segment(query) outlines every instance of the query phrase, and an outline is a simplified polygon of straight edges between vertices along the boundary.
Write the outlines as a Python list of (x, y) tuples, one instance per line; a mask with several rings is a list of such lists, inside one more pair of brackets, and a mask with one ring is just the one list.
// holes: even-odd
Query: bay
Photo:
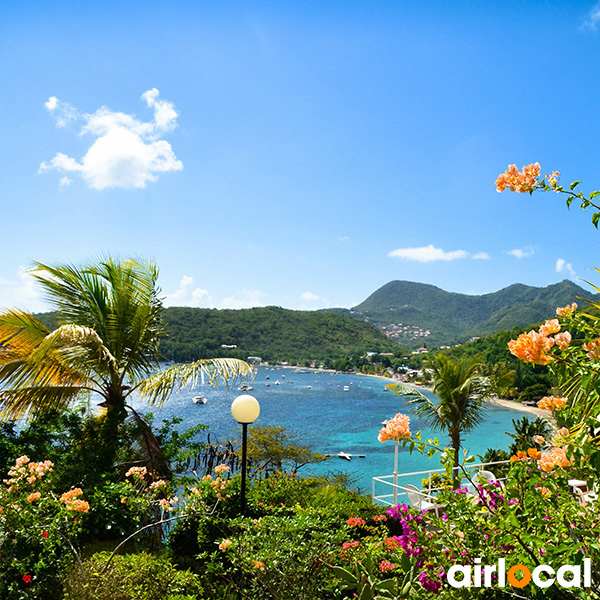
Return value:
[[(240, 428), (231, 416), (230, 407), (233, 400), (242, 393), (250, 393), (260, 402), (261, 412), (255, 424), (270, 424), (282, 426), (298, 434), (300, 442), (310, 446), (313, 451), (337, 455), (340, 451), (353, 455), (365, 455), (365, 458), (353, 457), (351, 462), (336, 456), (319, 465), (304, 467), (300, 473), (344, 472), (351, 475), (355, 488), (369, 493), (372, 488), (372, 476), (392, 475), (395, 445), (391, 442), (379, 443), (377, 436), (383, 421), (399, 413), (410, 413), (406, 400), (385, 388), (388, 381), (373, 377), (309, 370), (298, 372), (282, 367), (259, 367), (251, 392), (241, 392), (235, 387), (201, 388), (200, 392), (208, 399), (206, 404), (193, 404), (192, 399), (199, 389), (182, 391), (173, 395), (161, 409), (150, 409), (138, 399), (133, 401), (134, 408), (154, 413), (156, 421), (174, 416), (183, 419), (179, 429), (184, 430), (199, 424), (207, 425), (211, 434), (223, 441), (236, 435)], [(512, 419), (521, 417), (523, 413), (490, 404), (485, 422), (471, 434), (465, 436), (463, 446), (471, 455), (483, 454), (489, 447), (507, 449), (511, 441), (506, 432), (513, 430)], [(430, 459), (415, 452), (411, 455), (407, 449), (400, 449), (399, 472), (404, 473), (440, 468), (438, 455)], [(444, 447), (450, 442), (445, 434), (428, 429), (418, 419), (411, 417), (411, 432), (422, 430), (423, 439), (437, 436)], [(424, 394), (433, 399), (433, 394), (425, 389)], [(421, 477), (415, 477), (411, 482), (420, 482)]]

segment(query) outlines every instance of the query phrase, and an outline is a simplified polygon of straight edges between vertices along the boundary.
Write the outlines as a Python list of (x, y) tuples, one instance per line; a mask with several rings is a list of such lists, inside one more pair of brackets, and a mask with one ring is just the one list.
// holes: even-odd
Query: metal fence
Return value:
[[(394, 506), (400, 503), (404, 503), (411, 504), (406, 494), (412, 490), (405, 487), (413, 481), (420, 480), (415, 487), (419, 488), (420, 496), (425, 500), (434, 504), (436, 499), (435, 494), (441, 488), (432, 486), (432, 475), (436, 473), (446, 473), (444, 468), (430, 470), (417, 472), (396, 474), (374, 477), (372, 479), (372, 500), (373, 504), (380, 503), (387, 506)], [(510, 461), (497, 461), (487, 463), (469, 464), (464, 467), (472, 481), (476, 475), (487, 471), (486, 467), (497, 465), (510, 463)], [(389, 493), (376, 494), (376, 487), (384, 486), (384, 491)], [(422, 488), (421, 481), (426, 478), (428, 479), (428, 485), (426, 489)], [(503, 477), (494, 477), (498, 481), (504, 481)], [(464, 480), (465, 476), (461, 469), (460, 474)], [(472, 486), (469, 481), (466, 487), (471, 488)]]

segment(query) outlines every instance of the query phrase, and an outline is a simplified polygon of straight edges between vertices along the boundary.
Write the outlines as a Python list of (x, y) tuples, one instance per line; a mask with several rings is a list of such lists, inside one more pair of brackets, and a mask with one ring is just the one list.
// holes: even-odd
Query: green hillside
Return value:
[(524, 327), (554, 315), (556, 307), (570, 303), (577, 297), (596, 299), (596, 295), (592, 294), (567, 279), (559, 283), (540, 288), (519, 284), (515, 284), (494, 293), (476, 296), (447, 292), (432, 285), (403, 281), (393, 281), (383, 286), (350, 311), (343, 311), (348, 315), (370, 321), (394, 336), (399, 342), (411, 347), (424, 344), (431, 347), (443, 344), (452, 344), (465, 341), (471, 337), (484, 335), (517, 327)]
[[(328, 312), (306, 311), (296, 311), (275, 307), (229, 310), (206, 309), (185, 307), (170, 307), (163, 310), (166, 334), (161, 342), (161, 351), (166, 359), (179, 362), (196, 360), (200, 358), (233, 357), (245, 359), (249, 356), (259, 356), (268, 361), (285, 360), (293, 363), (312, 360), (338, 359), (348, 356), (360, 356), (367, 352), (392, 352), (400, 354), (406, 351), (394, 341), (390, 340), (374, 325), (347, 316)], [(53, 330), (58, 324), (55, 312), (35, 315), (47, 326)], [(223, 348), (223, 346), (237, 346), (234, 348)]]
[[(177, 361), (187, 361), (203, 357), (232, 356), (240, 357), (259, 356), (266, 360), (287, 360), (291, 362), (313, 359), (334, 359), (347, 355), (363, 354), (368, 351), (383, 352), (401, 352), (397, 343), (388, 339), (374, 325), (342, 315), (327, 312), (295, 311), (274, 307), (257, 308), (237, 310), (223, 310), (180, 307), (172, 307), (164, 309), (164, 317), (168, 333), (161, 344), (161, 349), (167, 358)], [(222, 345), (238, 347), (226, 350)]]

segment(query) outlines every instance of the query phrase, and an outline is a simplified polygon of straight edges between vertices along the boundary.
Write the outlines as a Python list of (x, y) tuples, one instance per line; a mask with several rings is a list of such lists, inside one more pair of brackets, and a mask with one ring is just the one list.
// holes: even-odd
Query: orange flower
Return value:
[(537, 404), (538, 408), (548, 410), (559, 410), (563, 408), (566, 404), (568, 399), (564, 397), (548, 396), (541, 399)]
[(558, 185), (558, 180), (560, 176), (560, 172), (555, 170), (551, 174), (547, 174), (546, 176), (547, 182), (551, 187), (556, 188)]
[(497, 191), (501, 192), (508, 188), (512, 191), (523, 192), (530, 192), (534, 190), (537, 184), (541, 171), (539, 163), (532, 163), (532, 164), (524, 166), (522, 172), (517, 169), (516, 165), (509, 165), (508, 169), (504, 173), (499, 175), (495, 183)]
[(378, 435), (378, 441), (383, 442), (390, 440), (397, 441), (410, 438), (411, 434), (409, 426), (409, 420), (410, 422), (409, 416), (399, 413), (385, 423), (385, 427), (381, 429)]
[(570, 305), (560, 308), (560, 307), (556, 309), (556, 314), (559, 316), (568, 316), (575, 312), (578, 306), (575, 302)]
[(567, 330), (566, 332), (562, 332), (555, 335), (554, 338), (555, 344), (558, 345), (561, 350), (565, 350), (570, 344), (572, 338), (570, 333)]
[(539, 460), (541, 458), (542, 454), (537, 449), (533, 448), (529, 448), (527, 451), (528, 456), (533, 459)]
[(255, 560), (253, 560), (254, 568), (258, 569), (264, 572), (265, 570), (265, 565), (263, 562)]
[(551, 491), (547, 488), (543, 486), (539, 486), (541, 487), (538, 487), (538, 491), (543, 498), (546, 499), (550, 497), (551, 495)]
[(344, 550), (345, 549), (353, 548), (358, 546), (360, 542), (357, 540), (353, 540), (355, 541), (345, 542), (344, 542), (342, 546)]
[(83, 494), (83, 491), (79, 488), (75, 488), (71, 490), (62, 494), (60, 500), (61, 502), (66, 503), (70, 502), (72, 499)]
[(556, 447), (547, 452), (544, 452), (538, 460), (538, 464), (541, 469), (546, 472), (551, 471), (557, 467), (566, 467), (570, 466), (570, 462), (566, 455), (564, 448)]
[(600, 338), (596, 338), (591, 340), (587, 343), (583, 345), (583, 349), (587, 351), (587, 356), (592, 360), (600, 358)]
[(516, 340), (511, 340), (508, 344), (509, 352), (524, 362), (530, 362), (535, 364), (548, 365), (552, 360), (552, 356), (546, 353), (554, 344), (554, 339), (540, 334), (532, 330), (528, 333), (520, 334)]
[(516, 455), (511, 456), (510, 461), (513, 462), (517, 462), (524, 461), (528, 460), (528, 454), (523, 451), (519, 450)]
[(32, 493), (27, 496), (27, 500), (29, 503), (33, 503), (33, 502), (41, 497), (41, 496), (40, 492), (36, 492)]
[(548, 336), (559, 332), (561, 328), (560, 324), (557, 318), (550, 320), (546, 320), (545, 324), (540, 327), (539, 330), (540, 335), (544, 336)]

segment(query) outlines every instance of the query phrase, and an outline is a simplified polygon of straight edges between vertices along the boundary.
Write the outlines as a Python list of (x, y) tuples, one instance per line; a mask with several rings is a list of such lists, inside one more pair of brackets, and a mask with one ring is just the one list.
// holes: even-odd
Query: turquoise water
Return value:
[[(334, 457), (317, 467), (307, 466), (301, 472), (344, 471), (352, 475), (360, 489), (371, 492), (372, 476), (390, 475), (393, 470), (394, 446), (392, 442), (380, 443), (376, 437), (383, 421), (399, 412), (409, 412), (405, 400), (386, 390), (386, 382), (376, 378), (318, 372), (291, 373), (291, 369), (261, 367), (253, 384), (254, 390), (249, 393), (256, 397), (261, 406), (261, 414), (255, 423), (281, 425), (296, 432), (303, 444), (308, 444), (312, 450), (328, 454), (336, 454), (341, 451), (351, 454), (364, 454), (366, 458), (354, 458), (350, 461)], [(175, 415), (183, 419), (182, 430), (201, 423), (209, 426), (211, 434), (225, 440), (239, 427), (230, 414), (231, 403), (241, 392), (235, 389), (202, 387), (201, 392), (208, 400), (206, 405), (194, 405), (191, 398), (198, 393), (198, 389), (174, 394), (161, 410), (153, 410), (158, 420)], [(472, 454), (483, 454), (488, 447), (507, 448), (511, 440), (505, 432), (512, 431), (512, 419), (522, 417), (519, 412), (495, 406), (490, 406), (486, 423), (465, 438), (464, 446)], [(412, 472), (439, 468), (439, 458), (428, 459), (417, 453), (410, 455), (408, 451), (400, 449), (399, 472)], [(443, 445), (449, 444), (447, 436), (427, 430), (416, 418), (411, 418), (411, 432), (423, 429), (423, 439), (437, 435)], [(425, 391), (426, 395), (434, 399), (432, 393)], [(142, 408), (141, 404), (136, 401), (135, 406)]]

